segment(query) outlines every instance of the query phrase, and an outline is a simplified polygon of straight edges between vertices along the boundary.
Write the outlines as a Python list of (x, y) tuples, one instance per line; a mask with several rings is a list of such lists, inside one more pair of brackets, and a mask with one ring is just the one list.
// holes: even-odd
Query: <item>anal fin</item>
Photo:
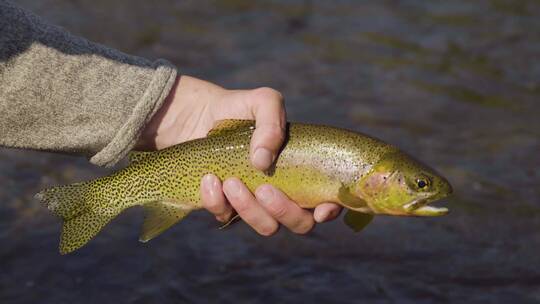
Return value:
[(184, 203), (180, 203), (172, 201), (157, 201), (143, 205), (145, 212), (145, 217), (139, 241), (146, 242), (154, 238), (188, 215), (193, 209), (190, 205)]

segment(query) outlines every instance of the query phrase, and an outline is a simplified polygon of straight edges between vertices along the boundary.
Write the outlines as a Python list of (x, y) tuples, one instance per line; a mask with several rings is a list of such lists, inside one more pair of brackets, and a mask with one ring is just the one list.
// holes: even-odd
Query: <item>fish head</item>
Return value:
[(411, 216), (439, 216), (448, 213), (448, 209), (443, 207), (436, 207), (429, 204), (446, 197), (452, 193), (452, 188), (449, 182), (442, 176), (430, 168), (402, 152), (389, 153), (382, 157), (380, 161), (372, 167), (370, 171), (357, 181), (353, 188), (353, 193), (364, 200), (373, 213), (380, 214)]

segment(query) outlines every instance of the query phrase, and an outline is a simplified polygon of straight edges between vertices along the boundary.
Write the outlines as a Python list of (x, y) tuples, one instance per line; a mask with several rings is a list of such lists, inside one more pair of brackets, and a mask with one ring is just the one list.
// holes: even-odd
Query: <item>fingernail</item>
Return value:
[(208, 175), (203, 176), (202, 181), (203, 188), (211, 194), (213, 194), (216, 187), (218, 183), (218, 180), (214, 175), (210, 174), (206, 174)]
[(273, 156), (271, 152), (268, 149), (264, 148), (258, 148), (255, 152), (253, 158), (253, 163), (256, 167), (260, 169), (269, 167), (273, 161)]
[(317, 223), (321, 223), (325, 221), (328, 216), (328, 213), (326, 212), (314, 212), (314, 219)]
[(271, 203), (274, 199), (274, 193), (273, 189), (269, 186), (261, 186), (263, 187), (259, 188), (256, 194), (258, 200), (265, 204), (267, 204)]
[(203, 176), (202, 182), (204, 183), (202, 184), (205, 184), (209, 186), (211, 185), (213, 186), (215, 182), (214, 181), (214, 176), (210, 174), (206, 174), (208, 175)]
[(238, 196), (238, 193), (241, 189), (240, 185), (240, 181), (236, 179), (231, 179), (227, 181), (227, 187), (224, 187), (224, 190), (228, 192), (228, 194), (234, 196)]

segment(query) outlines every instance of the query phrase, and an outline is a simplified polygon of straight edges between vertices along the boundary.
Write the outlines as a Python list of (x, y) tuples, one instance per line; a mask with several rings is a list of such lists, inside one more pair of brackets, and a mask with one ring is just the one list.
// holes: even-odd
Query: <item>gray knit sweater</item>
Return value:
[(177, 72), (174, 66), (162, 59), (154, 62), (128, 55), (73, 35), (62, 28), (48, 24), (38, 17), (4, 0), (0, 0), (0, 146), (44, 150), (80, 154), (89, 157), (91, 162), (98, 165), (112, 165), (124, 157), (135, 144), (142, 129), (166, 98), (175, 81)]

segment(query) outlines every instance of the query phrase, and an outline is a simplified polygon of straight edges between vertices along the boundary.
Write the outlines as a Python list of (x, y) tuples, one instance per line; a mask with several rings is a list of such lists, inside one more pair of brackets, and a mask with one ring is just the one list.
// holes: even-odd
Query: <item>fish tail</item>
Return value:
[(67, 254), (83, 246), (89, 241), (111, 220), (122, 210), (107, 209), (100, 210), (99, 206), (113, 206), (112, 202), (100, 191), (92, 191), (92, 182), (86, 182), (45, 189), (35, 195), (37, 199), (46, 205), (49, 210), (59, 217), (63, 219), (63, 227), (60, 240), (59, 250), (61, 254)]

